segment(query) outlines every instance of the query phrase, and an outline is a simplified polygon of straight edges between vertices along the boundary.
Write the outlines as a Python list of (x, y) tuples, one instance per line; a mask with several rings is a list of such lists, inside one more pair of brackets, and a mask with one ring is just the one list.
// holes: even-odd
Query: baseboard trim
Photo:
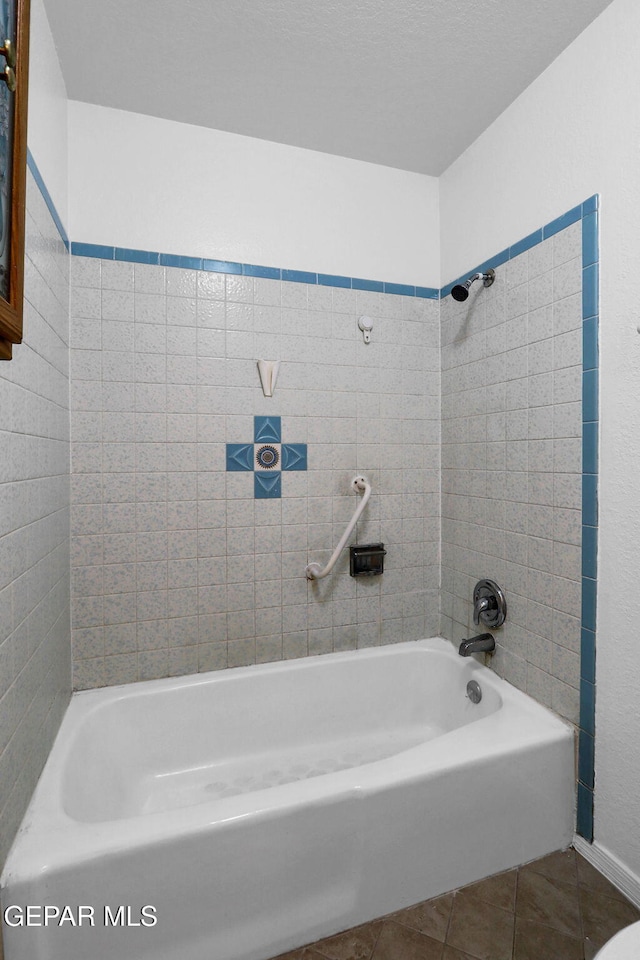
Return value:
[(573, 844), (576, 851), (601, 873), (640, 910), (640, 878), (631, 872), (609, 851), (596, 842), (590, 843), (576, 835)]

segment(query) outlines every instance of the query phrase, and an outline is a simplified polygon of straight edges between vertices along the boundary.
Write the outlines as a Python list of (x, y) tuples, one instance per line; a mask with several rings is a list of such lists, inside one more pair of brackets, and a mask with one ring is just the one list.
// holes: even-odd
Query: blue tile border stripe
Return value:
[(162, 266), (200, 270), (314, 285), (398, 295), (424, 299), (439, 300), (442, 292), (437, 288), (418, 286), (281, 268), (227, 261), (223, 260), (186, 256), (79, 242), (74, 241), (70, 245), (71, 255), (111, 260), (124, 260), (135, 263), (158, 264)]
[(577, 800), (577, 833), (586, 839), (593, 835), (593, 791), (587, 787), (580, 781), (578, 781)]
[(346, 288), (351, 289), (351, 278), (341, 276), (318, 274), (317, 279), (318, 284), (321, 285)]
[(416, 290), (415, 286), (393, 283), (388, 283), (384, 282), (384, 293), (414, 297), (416, 296)]
[[(592, 842), (594, 833), (596, 652), (597, 574), (598, 505), (599, 374), (598, 367), (599, 286), (599, 198), (594, 196), (582, 204), (582, 291), (583, 349), (582, 430), (583, 468), (582, 589), (580, 730), (578, 750), (578, 801), (577, 832), (587, 840)], [(573, 215), (577, 207), (566, 216)]]
[(463, 282), (475, 273), (494, 269), (579, 221), (582, 225), (582, 521), (581, 555), (582, 567), (580, 722), (579, 727), (577, 815), (576, 829), (579, 835), (591, 842), (593, 838), (596, 666), (597, 547), (598, 531), (598, 447), (599, 425), (598, 327), (599, 323), (599, 196), (594, 195), (489, 259), (442, 287), (439, 293), (441, 298), (448, 296), (455, 284)]
[(544, 239), (548, 239), (567, 227), (580, 220), (583, 215), (583, 205), (580, 204), (543, 227), (543, 235)]
[(373, 292), (384, 292), (384, 283), (380, 281), (367, 280), (365, 279), (352, 278), (352, 289)]
[(578, 780), (589, 790), (593, 792), (594, 782), (594, 738), (583, 730), (581, 728), (579, 736)]
[(599, 363), (598, 342), (598, 317), (589, 317), (583, 321), (583, 371), (597, 368)]
[[(498, 267), (554, 235), (574, 223), (582, 219), (583, 223), (583, 269), (588, 266), (595, 265), (594, 277), (596, 282), (595, 290), (591, 293), (592, 302), (597, 303), (597, 272), (598, 253), (597, 214), (599, 202), (599, 196), (595, 195), (561, 216), (541, 227), (497, 254), (457, 277), (442, 287), (439, 292), (441, 299), (449, 295), (453, 287), (458, 283), (464, 282), (470, 275)], [(585, 220), (588, 220), (589, 238), (585, 239)], [(592, 220), (588, 215), (594, 215)]]
[(581, 636), (581, 681), (584, 680), (591, 684), (595, 684), (595, 633), (582, 627)]
[(94, 258), (109, 260), (115, 260), (115, 248), (102, 245), (71, 242), (70, 251), (72, 255)]
[(509, 255), (511, 259), (530, 249), (539, 243), (543, 241), (543, 229), (541, 228), (523, 239), (509, 248)]
[(133, 249), (116, 247), (114, 251), (114, 260), (131, 262), (152, 265), (159, 265), (160, 261), (160, 253)]
[(60, 217), (53, 201), (41, 175), (31, 151), (27, 147), (27, 166), (33, 176), (37, 186), (51, 215), (60, 236), (68, 251), (70, 246), (68, 237)]
[(273, 268), (253, 265), (243, 264), (242, 267), (242, 272), (244, 276), (249, 276), (267, 279), (281, 280), (281, 270), (278, 268)]
[(202, 270), (209, 272), (215, 272), (239, 275), (243, 274), (242, 264), (236, 262), (232, 262), (215, 259), (210, 259), (206, 258), (202, 260)]
[[(159, 262), (161, 266), (177, 267), (185, 269), (191, 269), (202, 270), (202, 258), (187, 257), (183, 257), (167, 254), (160, 254)], [(91, 254), (87, 254), (86, 255), (91, 256)]]

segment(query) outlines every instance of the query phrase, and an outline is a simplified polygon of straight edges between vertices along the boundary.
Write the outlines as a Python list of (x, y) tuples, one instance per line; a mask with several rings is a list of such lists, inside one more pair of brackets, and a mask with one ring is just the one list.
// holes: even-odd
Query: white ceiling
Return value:
[(227, 131), (438, 176), (612, 0), (44, 0), (70, 98)]

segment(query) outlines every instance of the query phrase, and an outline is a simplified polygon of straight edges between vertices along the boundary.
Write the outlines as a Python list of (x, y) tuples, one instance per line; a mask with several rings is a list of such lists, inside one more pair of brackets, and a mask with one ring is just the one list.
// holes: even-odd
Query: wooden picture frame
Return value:
[[(0, 359), (11, 359), (13, 345), (22, 341), (23, 323), (27, 141), (27, 122), (30, 0), (0, 0), (0, 281)], [(14, 77), (16, 89), (12, 89)]]

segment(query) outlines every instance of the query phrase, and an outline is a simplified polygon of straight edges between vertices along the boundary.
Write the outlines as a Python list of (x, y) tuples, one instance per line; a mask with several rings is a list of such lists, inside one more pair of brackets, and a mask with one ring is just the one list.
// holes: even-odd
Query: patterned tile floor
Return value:
[(598, 949), (620, 929), (640, 919), (640, 912), (583, 858), (570, 849), (498, 875), (282, 955), (276, 960), (592, 960)]

